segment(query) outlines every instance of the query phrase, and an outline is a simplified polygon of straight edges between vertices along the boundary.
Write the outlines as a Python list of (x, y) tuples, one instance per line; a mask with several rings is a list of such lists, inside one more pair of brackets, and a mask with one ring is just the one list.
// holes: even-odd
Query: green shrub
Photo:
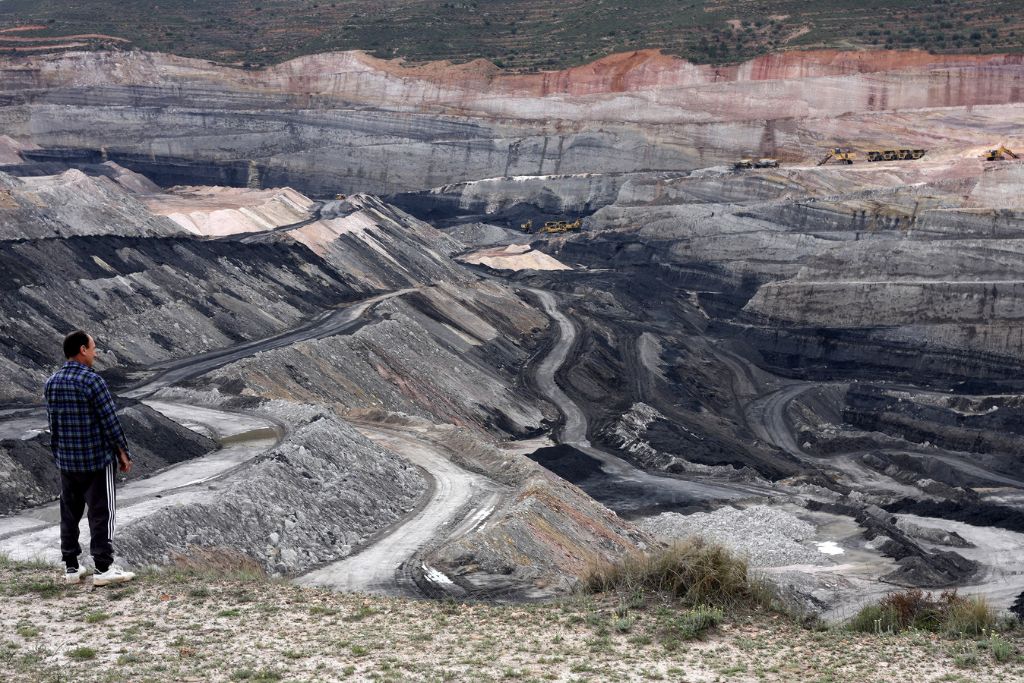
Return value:
[(673, 621), (672, 626), (677, 636), (685, 640), (690, 640), (702, 636), (705, 632), (721, 623), (724, 616), (721, 609), (707, 606), (698, 606), (683, 613)]
[(619, 591), (629, 594), (652, 592), (672, 595), (688, 606), (708, 605), (729, 607), (744, 603), (758, 602), (762, 596), (760, 589), (749, 580), (746, 562), (735, 557), (722, 547), (696, 538), (655, 553), (630, 556), (618, 564), (607, 564), (591, 569), (585, 580), (585, 587), (592, 592), (608, 592)]
[(79, 647), (68, 651), (68, 656), (77, 660), (85, 660), (94, 658), (97, 653), (95, 649), (88, 647)]

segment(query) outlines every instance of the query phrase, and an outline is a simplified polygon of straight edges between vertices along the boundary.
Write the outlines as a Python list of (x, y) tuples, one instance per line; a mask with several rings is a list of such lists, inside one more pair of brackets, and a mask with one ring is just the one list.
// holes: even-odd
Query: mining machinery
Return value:
[(855, 153), (847, 149), (837, 147), (829, 150), (824, 157), (816, 164), (819, 166), (826, 164), (831, 160), (838, 162), (838, 163), (853, 164), (854, 162)]
[(526, 233), (532, 233), (533, 223), (532, 219), (528, 219), (528, 220), (520, 225), (521, 230)]
[(1000, 161), (1010, 159), (1019, 159), (1021, 157), (1005, 146), (1000, 146), (999, 148), (987, 150), (981, 157), (984, 161)]
[(870, 162), (887, 161), (916, 160), (924, 156), (927, 150), (921, 149), (892, 149), (888, 150), (872, 150), (867, 152), (867, 160)]
[(537, 232), (549, 234), (554, 234), (580, 230), (582, 227), (582, 219), (578, 218), (577, 220), (572, 222), (562, 221), (549, 221)]

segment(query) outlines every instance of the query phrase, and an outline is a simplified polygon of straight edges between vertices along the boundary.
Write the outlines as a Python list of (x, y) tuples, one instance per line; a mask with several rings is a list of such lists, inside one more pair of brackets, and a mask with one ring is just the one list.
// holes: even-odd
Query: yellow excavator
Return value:
[(532, 219), (528, 219), (528, 220), (520, 225), (521, 230), (526, 233), (532, 233), (533, 223)]
[(980, 157), (986, 161), (1000, 161), (1010, 159), (1019, 159), (1021, 157), (1005, 146), (1000, 146), (999, 148), (987, 150), (985, 154)]
[(577, 220), (572, 222), (562, 221), (551, 221), (545, 222), (544, 226), (538, 230), (539, 233), (554, 234), (572, 231), (581, 230), (582, 226), (582, 219), (578, 218)]
[(872, 150), (867, 152), (867, 161), (871, 162), (886, 161), (909, 160), (917, 160), (924, 156), (927, 150), (921, 149), (893, 149), (891, 150)]
[(855, 153), (847, 149), (837, 147), (829, 150), (824, 157), (816, 164), (819, 166), (826, 164), (831, 160), (835, 161), (839, 163), (852, 164), (854, 163)]

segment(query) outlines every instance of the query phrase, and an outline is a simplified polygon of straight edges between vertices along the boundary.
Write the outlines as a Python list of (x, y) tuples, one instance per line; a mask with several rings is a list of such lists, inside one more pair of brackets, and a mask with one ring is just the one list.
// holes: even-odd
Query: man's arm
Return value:
[(93, 406), (96, 412), (101, 429), (108, 441), (116, 446), (119, 452), (120, 469), (124, 472), (130, 471), (131, 465), (131, 460), (128, 449), (128, 443), (116, 413), (116, 406), (105, 381), (97, 375), (93, 388)]

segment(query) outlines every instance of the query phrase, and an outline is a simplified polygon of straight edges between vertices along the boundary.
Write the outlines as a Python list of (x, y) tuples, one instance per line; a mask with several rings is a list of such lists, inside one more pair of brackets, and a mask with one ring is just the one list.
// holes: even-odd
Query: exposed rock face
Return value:
[(413, 507), (425, 484), (413, 467), (359, 435), (351, 426), (314, 407), (281, 406), (272, 412), (276, 418), (289, 413), (292, 429), (285, 442), (220, 484), (203, 498), (192, 500), (189, 504), (164, 508), (121, 530), (118, 542), (119, 553), (134, 564), (167, 563), (173, 553), (186, 553), (191, 546), (230, 548), (254, 558), (269, 571), (281, 574), (298, 572), (319, 563), (344, 557), (376, 530), (385, 527)]
[[(388, 193), (428, 189), (462, 181), (505, 176), (682, 170), (732, 161), (737, 155), (781, 156), (789, 160), (817, 156), (821, 144), (873, 145), (897, 129), (902, 145), (933, 148), (940, 128), (943, 138), (977, 146), (992, 144), (977, 132), (979, 120), (1005, 120), (1013, 113), (995, 106), (965, 115), (946, 108), (1017, 103), (1021, 98), (1022, 65), (1018, 55), (936, 56), (921, 52), (794, 52), (761, 58), (731, 68), (700, 67), (650, 50), (613, 56), (562, 72), (506, 76), (485, 63), (407, 67), (354, 52), (307, 56), (254, 73), (201, 61), (148, 53), (82, 53), (9, 60), (0, 65), (0, 82), (12, 103), (0, 110), (0, 122), (11, 137), (29, 139), (44, 147), (103, 149), (110, 159), (160, 178), (163, 184), (180, 183), (290, 185), (318, 195), (357, 191)], [(898, 111), (919, 110), (910, 123)]]

